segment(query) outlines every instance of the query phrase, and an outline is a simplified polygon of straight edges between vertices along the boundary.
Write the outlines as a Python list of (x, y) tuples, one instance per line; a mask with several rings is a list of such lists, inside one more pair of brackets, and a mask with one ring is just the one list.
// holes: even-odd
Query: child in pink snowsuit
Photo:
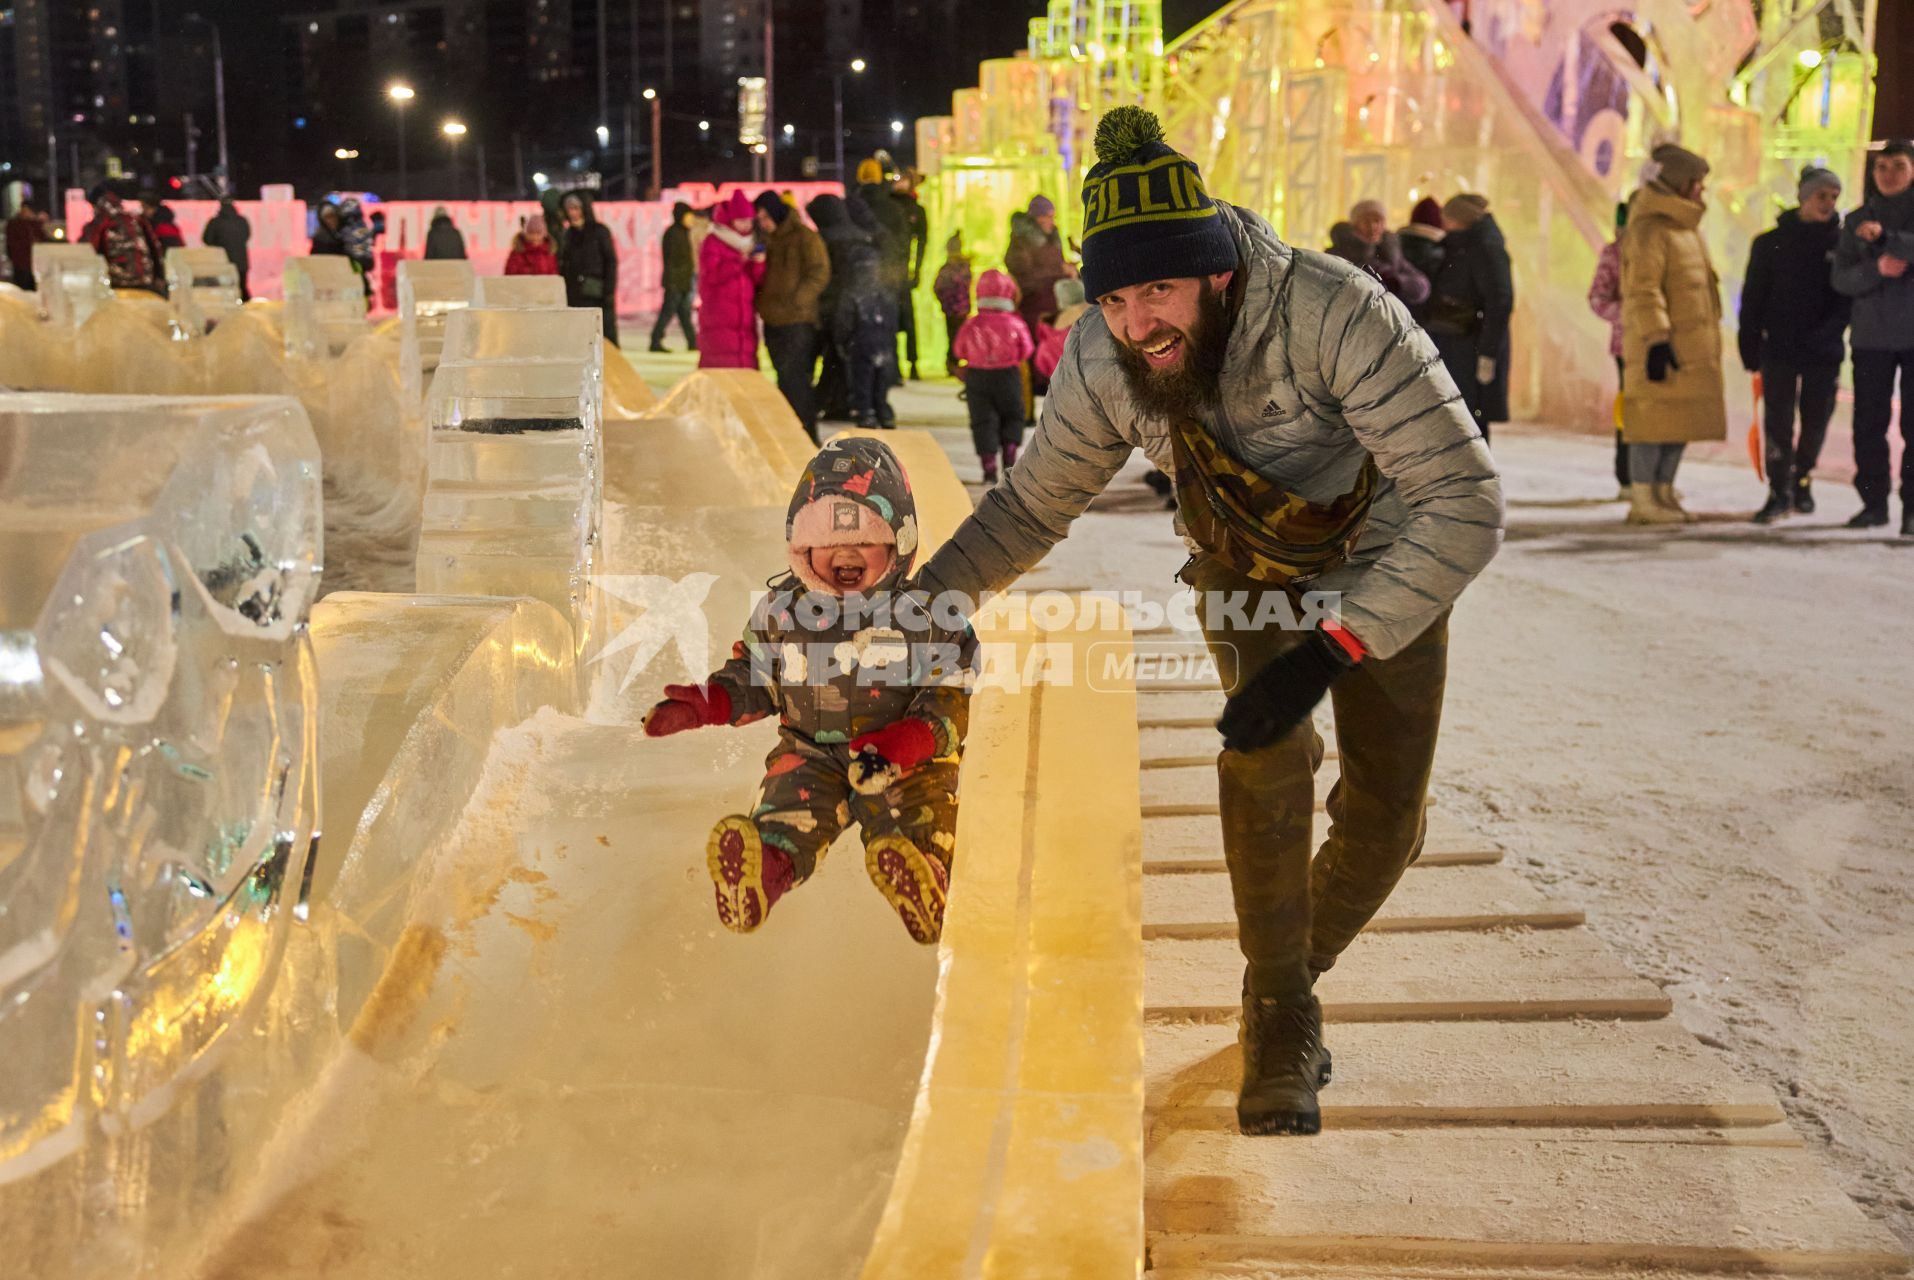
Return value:
[(962, 325), (953, 344), (953, 354), (959, 362), (958, 376), (964, 380), (974, 446), (981, 460), (985, 484), (995, 484), (998, 478), (999, 452), (1004, 470), (1014, 465), (1023, 438), (1024, 414), (1022, 379), (1018, 368), (1035, 353), (1029, 328), (1017, 313), (1018, 287), (1006, 273), (994, 269), (984, 272), (977, 285), (977, 312)]
[(765, 255), (755, 238), (756, 207), (741, 192), (735, 192), (712, 211), (712, 230), (700, 249), (698, 280), (701, 336), (699, 368), (756, 368), (758, 343), (756, 291), (765, 271)]

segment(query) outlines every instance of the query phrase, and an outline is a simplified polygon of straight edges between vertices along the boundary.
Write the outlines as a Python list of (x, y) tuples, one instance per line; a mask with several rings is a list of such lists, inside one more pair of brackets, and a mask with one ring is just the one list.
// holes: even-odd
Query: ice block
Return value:
[(472, 306), (496, 309), (528, 308), (533, 309), (564, 308), (567, 304), (565, 286), (562, 277), (551, 275), (478, 276)]
[(448, 315), (472, 305), (475, 289), (475, 277), (470, 262), (462, 260), (406, 260), (399, 262), (397, 275), (398, 309), (401, 326), (401, 372), (408, 402), (416, 405), (423, 395), (425, 376), (438, 366)]
[(99, 304), (112, 296), (105, 260), (88, 245), (41, 243), (33, 246), (32, 260), (42, 315), (49, 323), (65, 328), (73, 328), (83, 322)]
[(285, 301), (284, 328), (288, 356), (303, 360), (339, 355), (352, 340), (365, 332), (366, 298), (363, 281), (347, 257), (326, 255), (287, 258), (282, 282)]
[(175, 331), (186, 338), (202, 336), (241, 308), (242, 304), (238, 271), (222, 248), (169, 248), (165, 258), (166, 277)]
[(316, 836), (315, 690), (306, 620), (321, 568), (319, 455), (302, 409), (291, 399), (170, 399), (5, 394), (0, 410), (0, 557), (8, 567), (0, 597), (0, 1044), (0, 1185), (56, 1163), (84, 1144), (91, 1124), (109, 1133), (134, 1132), (164, 1114), (181, 1084), (207, 1069), (269, 986)]
[(582, 658), (596, 633), (597, 593), (592, 583), (602, 507), (602, 375), (599, 313), (583, 310), (466, 310), (453, 314), (426, 404), (426, 496), (416, 562), (416, 588), (425, 593), (531, 597), (550, 603), (573, 626), (575, 653)]

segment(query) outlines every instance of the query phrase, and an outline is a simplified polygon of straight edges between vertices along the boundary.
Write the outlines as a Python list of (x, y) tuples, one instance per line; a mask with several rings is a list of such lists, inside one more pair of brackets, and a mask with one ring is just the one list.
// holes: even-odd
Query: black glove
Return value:
[(1675, 356), (1671, 343), (1665, 341), (1650, 345), (1646, 354), (1648, 381), (1658, 383), (1664, 381), (1670, 368), (1678, 371), (1681, 367)]
[(1761, 365), (1761, 335), (1745, 333), (1738, 335), (1738, 345), (1740, 357), (1745, 371), (1751, 374), (1759, 372)]
[(1276, 741), (1307, 719), (1335, 679), (1356, 665), (1356, 660), (1338, 643), (1319, 630), (1310, 632), (1302, 644), (1293, 647), (1267, 664), (1228, 702), (1217, 724), (1226, 749), (1244, 752), (1256, 751)]

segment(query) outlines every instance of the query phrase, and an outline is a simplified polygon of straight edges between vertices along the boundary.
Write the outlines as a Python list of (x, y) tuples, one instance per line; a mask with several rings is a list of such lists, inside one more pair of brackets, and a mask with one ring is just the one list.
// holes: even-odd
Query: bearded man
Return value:
[[(917, 587), (980, 598), (1034, 567), (1139, 446), (1175, 479), (1180, 523), (1195, 552), (1178, 577), (1193, 588), (1226, 691), (1218, 766), (1223, 838), (1245, 961), (1239, 1125), (1244, 1133), (1317, 1133), (1317, 1090), (1330, 1068), (1313, 985), (1374, 914), (1422, 846), (1426, 794), (1444, 694), (1449, 608), (1499, 548), (1503, 513), (1500, 482), (1487, 449), (1431, 342), (1373, 277), (1333, 257), (1285, 245), (1256, 214), (1211, 200), (1195, 164), (1166, 145), (1154, 115), (1123, 106), (1099, 122), (1095, 164), (1084, 181), (1083, 285), (1096, 307), (1073, 326), (1033, 440), (1020, 462), (921, 571)], [(1309, 714), (1326, 693), (1332, 698), (1341, 763), (1325, 843), (1311, 860), (1314, 773), (1324, 749)], [(1330, 593), (1340, 606), (1311, 630), (1254, 625), (1258, 617), (1296, 618), (1303, 591)]]

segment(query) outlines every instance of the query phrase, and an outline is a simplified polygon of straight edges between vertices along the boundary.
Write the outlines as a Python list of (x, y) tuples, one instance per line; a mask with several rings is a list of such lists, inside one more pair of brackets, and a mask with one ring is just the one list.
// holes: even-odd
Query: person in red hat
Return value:
[(712, 211), (712, 232), (701, 247), (698, 285), (702, 322), (699, 368), (756, 368), (758, 339), (756, 294), (765, 272), (765, 252), (755, 237), (757, 209), (742, 192), (735, 192)]

